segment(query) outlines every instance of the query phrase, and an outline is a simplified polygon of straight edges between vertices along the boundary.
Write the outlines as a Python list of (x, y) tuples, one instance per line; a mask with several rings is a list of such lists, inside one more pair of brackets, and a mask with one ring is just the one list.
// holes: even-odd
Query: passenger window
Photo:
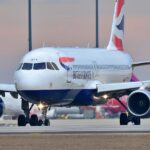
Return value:
[(22, 63), (18, 65), (20, 66), (16, 69), (19, 70), (22, 68)]
[(56, 64), (52, 62), (52, 64), (55, 69), (55, 70), (59, 70), (59, 69)]
[(31, 70), (32, 68), (32, 63), (24, 63), (22, 69), (23, 70)]
[(54, 68), (50, 62), (48, 62), (47, 65), (47, 69), (54, 70)]
[(35, 63), (33, 68), (35, 69), (33, 70), (41, 70), (46, 69), (46, 64), (44, 63)]

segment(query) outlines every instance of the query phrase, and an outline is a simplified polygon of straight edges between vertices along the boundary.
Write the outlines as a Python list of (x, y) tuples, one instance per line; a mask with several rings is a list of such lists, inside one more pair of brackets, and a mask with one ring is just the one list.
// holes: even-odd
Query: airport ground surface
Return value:
[(68, 150), (125, 150), (150, 150), (150, 120), (143, 120), (141, 126), (133, 126), (131, 123), (127, 126), (119, 126), (119, 119), (109, 119), (105, 120), (103, 119), (101, 120), (51, 120), (51, 127), (32, 127), (28, 126), (24, 127), (16, 127), (16, 121), (0, 121), (1, 126), (0, 129), (0, 149), (9, 150), (31, 150), (29, 149), (36, 150), (63, 150), (61, 149)]
[(1, 135), (0, 140), (0, 149), (5, 150), (149, 150), (150, 146), (150, 135), (146, 134), (133, 134), (129, 135), (123, 134), (124, 135), (118, 134), (53, 134), (23, 134), (21, 135)]

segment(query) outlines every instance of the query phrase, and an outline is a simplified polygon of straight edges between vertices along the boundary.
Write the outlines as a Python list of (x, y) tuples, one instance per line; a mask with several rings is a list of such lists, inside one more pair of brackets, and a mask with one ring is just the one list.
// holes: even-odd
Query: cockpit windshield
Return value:
[(24, 63), (22, 67), (22, 70), (31, 70), (32, 68), (32, 63)]
[(33, 63), (35, 64), (29, 63), (21, 63), (18, 68), (17, 70), (43, 70), (47, 69), (52, 70), (59, 70), (58, 66), (53, 62), (42, 62), (40, 63)]
[(35, 63), (33, 69), (36, 70), (41, 70), (46, 69), (46, 65), (43, 61), (43, 63)]

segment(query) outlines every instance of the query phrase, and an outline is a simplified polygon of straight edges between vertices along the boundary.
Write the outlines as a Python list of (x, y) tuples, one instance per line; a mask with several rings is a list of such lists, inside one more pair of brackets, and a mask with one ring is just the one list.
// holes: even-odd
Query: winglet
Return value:
[(123, 44), (124, 46), (124, 23), (125, 7), (125, 0), (116, 0), (114, 15), (113, 20), (111, 34), (109, 43), (107, 47), (108, 50), (118, 50), (123, 51), (124, 49)]

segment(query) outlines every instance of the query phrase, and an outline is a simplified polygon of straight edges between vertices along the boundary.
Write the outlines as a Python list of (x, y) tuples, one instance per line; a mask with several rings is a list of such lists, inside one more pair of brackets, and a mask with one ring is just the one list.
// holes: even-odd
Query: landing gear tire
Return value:
[(38, 122), (39, 124), (37, 115), (33, 114), (30, 119), (30, 121), (29, 121), (31, 126), (38, 126)]
[(43, 125), (43, 121), (40, 119), (38, 123), (38, 126), (42, 126)]
[(26, 119), (25, 115), (19, 115), (18, 120), (18, 126), (26, 126)]
[(128, 117), (126, 113), (121, 113), (120, 118), (120, 125), (127, 125), (128, 123)]
[(50, 126), (50, 122), (49, 119), (45, 119), (44, 124), (46, 126)]
[(140, 117), (134, 117), (133, 120), (134, 125), (140, 125), (141, 124), (141, 120)]

